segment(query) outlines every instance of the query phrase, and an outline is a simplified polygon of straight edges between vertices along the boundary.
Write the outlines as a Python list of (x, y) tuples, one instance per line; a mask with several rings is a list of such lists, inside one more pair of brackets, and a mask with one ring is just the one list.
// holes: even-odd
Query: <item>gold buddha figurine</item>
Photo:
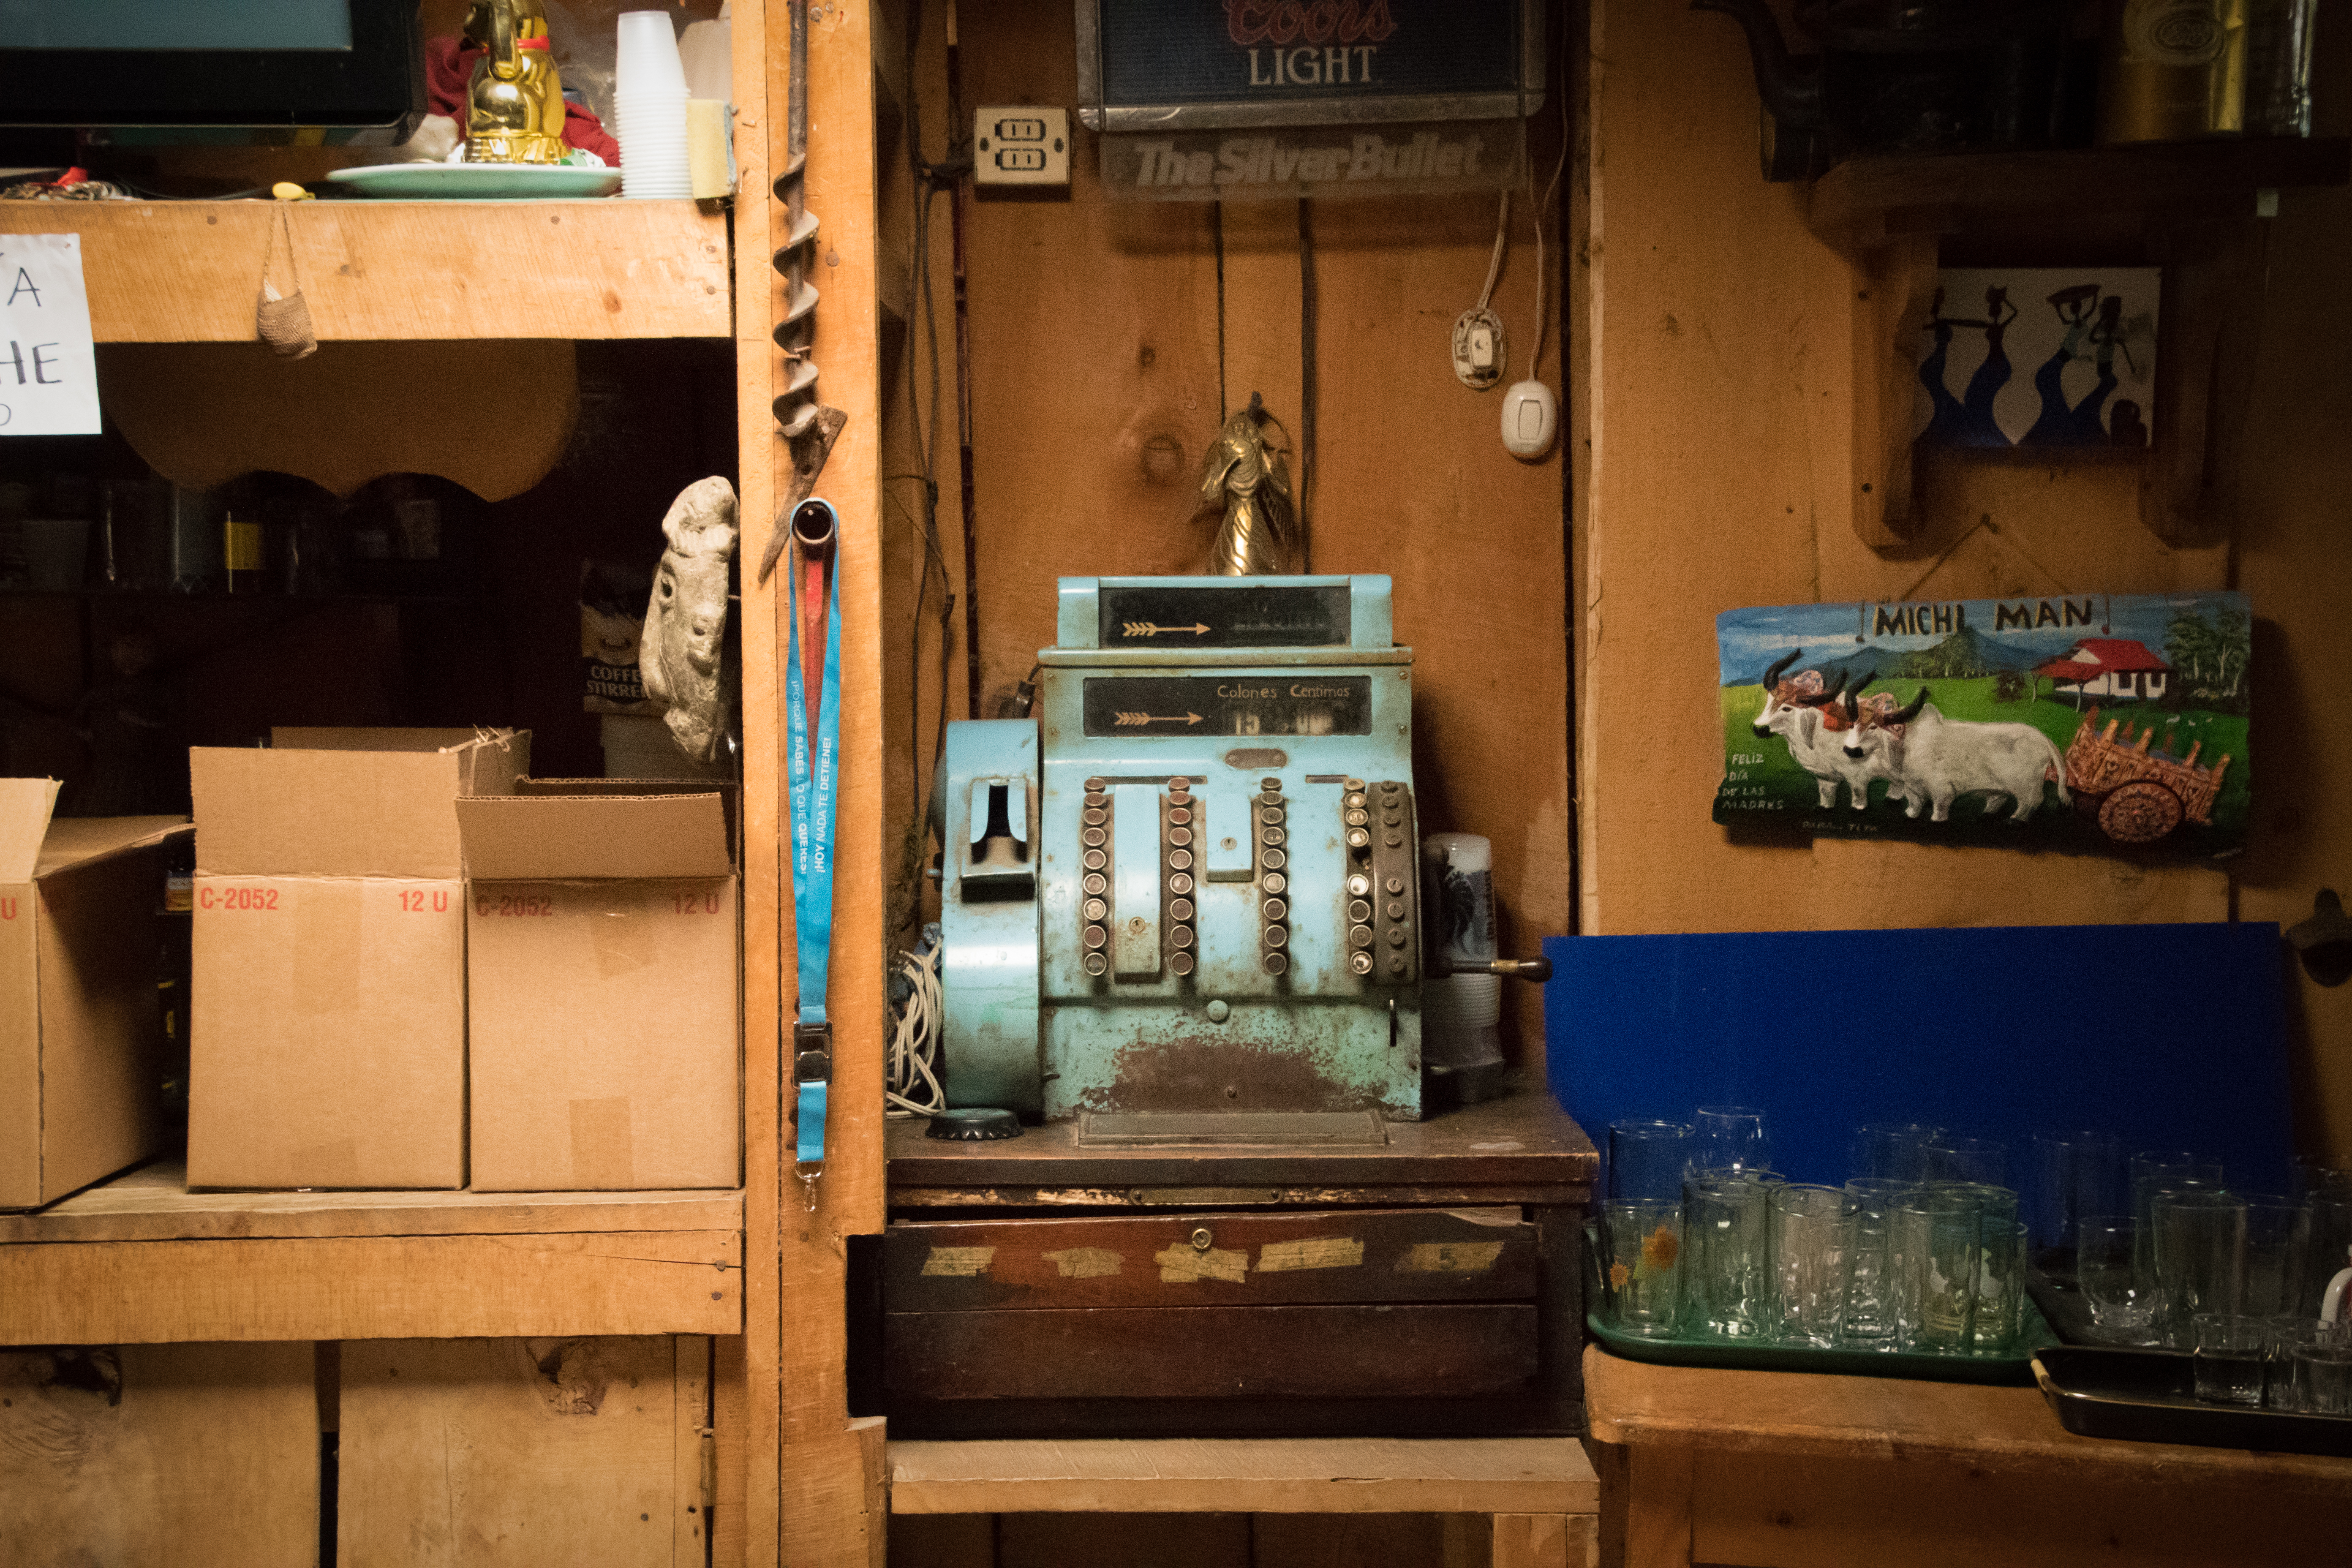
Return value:
[(488, 55), (475, 65), (468, 90), (465, 155), (469, 163), (563, 163), (572, 152), (562, 140), (566, 108), (541, 0), (475, 0), (463, 30), (467, 40), (488, 47)]

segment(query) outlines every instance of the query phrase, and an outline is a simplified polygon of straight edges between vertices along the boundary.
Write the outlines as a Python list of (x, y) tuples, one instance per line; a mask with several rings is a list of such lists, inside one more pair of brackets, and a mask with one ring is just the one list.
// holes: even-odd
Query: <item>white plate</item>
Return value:
[(562, 165), (442, 163), (416, 163), (373, 165), (331, 171), (328, 180), (352, 186), (367, 195), (405, 199), (519, 199), (596, 197), (609, 195), (622, 188), (621, 170)]

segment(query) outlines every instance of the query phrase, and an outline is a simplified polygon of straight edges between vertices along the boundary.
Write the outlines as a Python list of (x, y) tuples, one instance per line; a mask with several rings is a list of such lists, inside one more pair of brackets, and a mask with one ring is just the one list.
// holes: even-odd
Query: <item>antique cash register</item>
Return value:
[[(1424, 1118), (1423, 986), (1448, 961), (1429, 928), (1412, 758), (1412, 651), (1393, 643), (1387, 576), (1063, 579), (1055, 647), (1040, 652), (1034, 719), (950, 724), (937, 783), (946, 1116), (889, 1131), (890, 1228), (864, 1265), (862, 1401), (908, 1433), (1576, 1430), (1579, 1226), (1593, 1168), (1591, 1146), (1541, 1089)], [(1498, 961), (1493, 970), (1538, 979), (1542, 964)]]

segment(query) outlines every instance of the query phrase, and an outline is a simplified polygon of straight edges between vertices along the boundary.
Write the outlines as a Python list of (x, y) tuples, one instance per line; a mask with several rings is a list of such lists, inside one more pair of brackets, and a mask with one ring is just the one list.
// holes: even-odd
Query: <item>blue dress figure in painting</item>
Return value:
[(1939, 287), (1935, 293), (1927, 329), (1934, 333), (1935, 347), (1919, 366), (1919, 376), (1932, 401), (1931, 421), (1919, 438), (1933, 444), (1948, 445), (1960, 441), (1965, 419), (1963, 405), (1949, 393), (1945, 378), (1949, 352), (1956, 327), (1961, 323), (1943, 317), (1941, 311), (1946, 293)]
[[(2127, 347), (2121, 342), (2120, 314), (2124, 300), (2118, 295), (2108, 295), (2100, 300), (2097, 319), (2086, 336), (2096, 347), (2097, 379), (2092, 393), (2069, 411), (2069, 444), (2090, 446), (2107, 444), (2109, 437), (2103, 422), (2103, 405), (2120, 383), (2111, 366), (2116, 351), (2123, 348), (2127, 365), (2132, 364)], [(2116, 412), (2119, 421), (2123, 413), (2119, 404)]]
[[(2075, 408), (2069, 406), (2063, 383), (2063, 370), (2077, 355), (2084, 339), (2092, 328), (2095, 304), (2103, 290), (2094, 282), (2061, 289), (2047, 298), (2067, 330), (2061, 345), (2034, 374), (2034, 384), (2041, 400), (2041, 411), (2019, 445), (2025, 446), (2082, 445)], [(2111, 371), (2112, 338), (2102, 359), (2100, 387), (2084, 401), (2091, 407), (2091, 426), (2100, 430), (2098, 409), (2116, 384)]]
[(1953, 324), (1983, 328), (1987, 342), (1987, 354), (1971, 379), (1963, 397), (1961, 426), (1955, 438), (1957, 444), (1979, 447), (2008, 447), (2011, 443), (1993, 416), (1994, 399), (2011, 376), (2011, 369), (2003, 342), (2006, 328), (2019, 312), (2006, 300), (2006, 286), (1993, 286), (1986, 289), (1987, 319), (1981, 321), (1963, 321)]

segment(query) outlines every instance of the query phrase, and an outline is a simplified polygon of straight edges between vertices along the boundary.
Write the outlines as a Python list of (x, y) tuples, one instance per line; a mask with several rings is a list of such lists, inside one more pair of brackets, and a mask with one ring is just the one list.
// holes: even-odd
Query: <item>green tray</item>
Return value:
[[(1832, 1350), (1687, 1338), (1656, 1339), (1630, 1335), (1602, 1321), (1597, 1310), (1587, 1312), (1586, 1325), (1596, 1341), (1622, 1358), (1654, 1363), (1898, 1378), (1983, 1384), (2034, 1386), (2032, 1359), (2037, 1351), (2062, 1343), (2030, 1294), (2024, 1305), (2018, 1346), (2010, 1356), (1985, 1357), (1860, 1350)], [(1597, 1236), (1588, 1226), (1585, 1251), (1588, 1300), (1596, 1303), (1603, 1300), (1599, 1280)]]

